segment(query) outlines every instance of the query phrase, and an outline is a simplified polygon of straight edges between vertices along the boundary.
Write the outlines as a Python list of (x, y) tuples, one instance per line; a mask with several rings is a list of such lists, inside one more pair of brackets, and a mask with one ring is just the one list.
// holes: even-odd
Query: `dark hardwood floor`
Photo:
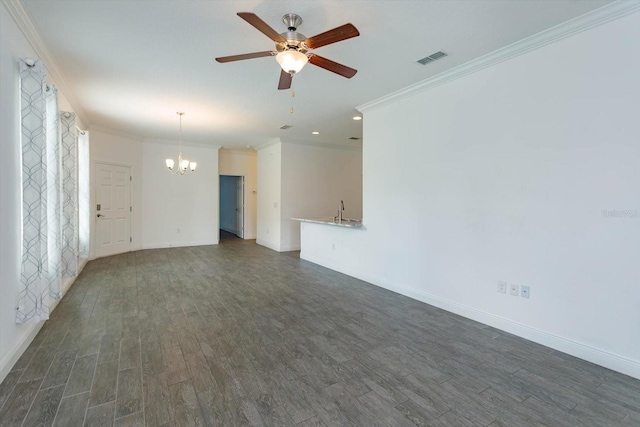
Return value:
[(234, 243), (202, 247), (147, 250), (91, 261), (0, 387), (0, 425), (5, 426), (166, 426), (212, 425), (387, 426), (640, 426), (639, 381), (298, 259), (296, 254), (280, 254), (239, 238)]
[(236, 241), (243, 240), (235, 234), (227, 231), (225, 230), (220, 229), (219, 232), (219, 237), (220, 243), (226, 243), (230, 241)]

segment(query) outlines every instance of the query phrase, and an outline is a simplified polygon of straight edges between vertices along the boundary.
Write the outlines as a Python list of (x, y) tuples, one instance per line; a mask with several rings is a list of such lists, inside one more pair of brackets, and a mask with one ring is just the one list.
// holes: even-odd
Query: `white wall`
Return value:
[(282, 196), (281, 225), (281, 251), (300, 250), (300, 222), (290, 218), (331, 217), (337, 215), (340, 200), (344, 201), (345, 210), (342, 215), (346, 218), (362, 218), (362, 151), (358, 149), (282, 143)]
[[(15, 308), (18, 304), (20, 278), (22, 213), (21, 198), (22, 181), (21, 176), (20, 113), (19, 72), (18, 59), (23, 58), (38, 59), (38, 56), (6, 10), (4, 4), (0, 4), (0, 137), (3, 165), (0, 169), (0, 382), (4, 379), (12, 367), (29, 344), (44, 322), (23, 324), (15, 324)], [(59, 91), (59, 109), (66, 111), (73, 111), (64, 94)], [(71, 283), (65, 281), (65, 293)], [(77, 124), (82, 127), (82, 122), (78, 119)], [(49, 78), (50, 83), (57, 84)]]
[(0, 5), (0, 138), (4, 162), (0, 174), (0, 293), (4, 297), (0, 299), (0, 381), (4, 378), (16, 360), (15, 354), (33, 329), (33, 325), (16, 325), (15, 320), (15, 310), (18, 300), (18, 287), (20, 279), (21, 217), (20, 141), (19, 76), (18, 61), (20, 57), (37, 57), (19, 31), (3, 5)]
[(152, 248), (217, 244), (219, 237), (219, 207), (218, 146), (193, 146), (183, 144), (183, 152), (186, 158), (197, 163), (197, 169), (194, 174), (181, 176), (169, 174), (164, 163), (166, 158), (177, 158), (179, 145), (162, 142), (146, 141), (142, 144), (143, 177), (142, 182), (142, 248)]
[(258, 199), (257, 188), (258, 166), (258, 155), (256, 151), (252, 150), (240, 150), (220, 149), (219, 154), (219, 175), (233, 175), (245, 177), (245, 198), (244, 202), (245, 208), (245, 226), (244, 239), (256, 239), (257, 235), (257, 209)]
[[(131, 221), (132, 250), (139, 250), (143, 248), (142, 233), (143, 220), (142, 203), (142, 184), (143, 180), (142, 147), (142, 140), (129, 136), (116, 134), (108, 130), (91, 128), (90, 135), (91, 178), (91, 236), (95, 236), (96, 216), (96, 198), (94, 185), (97, 181), (94, 175), (96, 162), (107, 163), (131, 167), (132, 178), (131, 189), (131, 201), (133, 209)], [(90, 258), (95, 258), (95, 239), (91, 239)]]
[(281, 190), (282, 142), (277, 142), (258, 150), (257, 181), (257, 237), (256, 242), (261, 245), (280, 251), (281, 213)]
[[(640, 378), (640, 139), (640, 13), (634, 13), (422, 92), (365, 110), (364, 133), (364, 230), (354, 231), (305, 223), (302, 254), (304, 258), (628, 374)], [(496, 292), (498, 280), (531, 287), (530, 300)], [(627, 216), (610, 216), (614, 210), (627, 212)], [(606, 60), (596, 60), (605, 51)]]
[(230, 232), (230, 233), (237, 234), (238, 230), (238, 217), (236, 209), (238, 205), (237, 188), (237, 183), (240, 177), (236, 176), (220, 175), (220, 222), (220, 229)]

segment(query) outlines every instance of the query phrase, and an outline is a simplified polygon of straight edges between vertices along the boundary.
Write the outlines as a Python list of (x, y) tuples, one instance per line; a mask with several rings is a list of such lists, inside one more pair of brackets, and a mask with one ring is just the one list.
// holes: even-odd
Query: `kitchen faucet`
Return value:
[(343, 219), (344, 204), (343, 200), (340, 200), (340, 202), (338, 210), (338, 216), (334, 218), (341, 222)]

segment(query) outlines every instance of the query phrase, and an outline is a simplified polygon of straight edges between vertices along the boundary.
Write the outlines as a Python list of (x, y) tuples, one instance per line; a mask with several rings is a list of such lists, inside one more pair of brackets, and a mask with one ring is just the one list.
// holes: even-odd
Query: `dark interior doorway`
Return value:
[(242, 239), (244, 236), (244, 176), (220, 175), (220, 210), (219, 214), (220, 220), (220, 240), (230, 240), (231, 236)]

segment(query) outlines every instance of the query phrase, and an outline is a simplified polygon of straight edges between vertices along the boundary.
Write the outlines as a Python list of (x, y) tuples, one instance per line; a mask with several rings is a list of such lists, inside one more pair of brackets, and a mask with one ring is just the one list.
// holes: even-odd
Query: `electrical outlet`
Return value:
[(510, 287), (510, 294), (514, 296), (518, 296), (519, 294), (519, 286), (516, 284), (511, 284)]
[(530, 296), (530, 287), (528, 286), (522, 285), (521, 288), (521, 296), (524, 298), (529, 298)]
[(507, 282), (503, 281), (498, 281), (498, 284), (497, 291), (500, 293), (506, 294)]

